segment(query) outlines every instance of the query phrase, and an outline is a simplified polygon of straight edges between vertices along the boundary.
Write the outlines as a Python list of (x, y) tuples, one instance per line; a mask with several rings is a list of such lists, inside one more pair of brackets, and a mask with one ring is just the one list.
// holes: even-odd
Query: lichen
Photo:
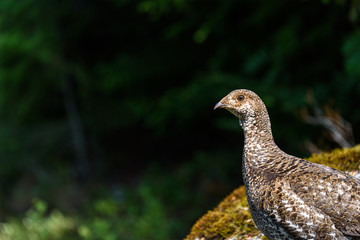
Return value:
[[(190, 233), (184, 240), (231, 240), (254, 239), (266, 239), (256, 227), (253, 221), (249, 210), (244, 185), (234, 190), (230, 195), (229, 195), (213, 210), (209, 211), (196, 222), (192, 228)], [(360, 160), (360, 144), (352, 148), (337, 149), (329, 153), (313, 154), (307, 160), (332, 167), (352, 174), (359, 172)]]

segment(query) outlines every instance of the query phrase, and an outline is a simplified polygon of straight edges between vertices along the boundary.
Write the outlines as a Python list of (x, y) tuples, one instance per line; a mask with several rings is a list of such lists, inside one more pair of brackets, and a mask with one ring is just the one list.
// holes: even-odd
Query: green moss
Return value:
[(345, 172), (352, 173), (359, 171), (360, 161), (360, 145), (358, 145), (352, 148), (336, 149), (329, 153), (313, 154), (308, 159), (308, 160), (319, 164), (326, 165), (333, 168), (338, 169)]
[[(246, 198), (245, 187), (241, 186), (240, 188), (236, 189), (228, 196), (213, 210), (209, 211), (197, 221), (192, 228), (190, 233), (184, 240), (210, 240), (239, 239), (249, 239), (254, 236), (261, 236), (260, 231), (256, 228), (251, 216)], [(355, 146), (355, 147), (347, 149), (337, 149), (329, 153), (314, 154), (307, 160), (317, 163), (325, 165), (350, 173), (350, 174), (359, 171), (360, 161), (360, 145)], [(266, 237), (262, 237), (262, 239), (267, 239)]]
[(249, 210), (246, 197), (245, 188), (246, 187), (242, 186), (240, 188), (236, 189), (221, 202), (214, 210), (210, 211), (198, 220), (192, 228), (191, 233), (187, 236), (185, 240), (192, 240), (196, 239), (203, 240), (215, 240), (226, 239), (232, 237), (236, 237), (239, 239), (245, 239), (245, 236), (254, 236), (260, 234), (259, 230), (256, 229)]

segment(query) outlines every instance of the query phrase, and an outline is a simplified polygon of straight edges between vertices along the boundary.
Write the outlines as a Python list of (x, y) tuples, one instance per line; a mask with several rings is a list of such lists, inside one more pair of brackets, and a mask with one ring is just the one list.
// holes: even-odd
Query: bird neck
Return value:
[(269, 114), (264, 114), (260, 116), (256, 115), (254, 116), (247, 116), (247, 118), (243, 120), (240, 120), (240, 124), (244, 130), (245, 140), (247, 140), (249, 144), (253, 143), (258, 144), (268, 144), (272, 142), (274, 142), (272, 134), (271, 127), (270, 119), (268, 115)]
[(271, 160), (274, 153), (280, 153), (282, 152), (275, 143), (273, 138), (269, 116), (267, 114), (260, 117), (249, 117), (243, 121), (240, 121), (240, 125), (241, 125), (244, 131), (244, 160), (249, 164), (257, 166), (269, 163)]

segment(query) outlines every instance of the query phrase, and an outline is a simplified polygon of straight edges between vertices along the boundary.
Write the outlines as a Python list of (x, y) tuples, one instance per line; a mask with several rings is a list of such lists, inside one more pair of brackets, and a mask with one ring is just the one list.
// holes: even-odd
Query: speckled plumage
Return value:
[(253, 219), (259, 229), (270, 239), (284, 240), (289, 239), (330, 239), (349, 239), (360, 240), (360, 180), (335, 169), (310, 162), (300, 158), (289, 155), (282, 151), (275, 143), (272, 136), (270, 120), (264, 103), (254, 92), (243, 89), (231, 92), (218, 103), (215, 108), (225, 108), (239, 118), (245, 137), (243, 161), (243, 176), (249, 205)]

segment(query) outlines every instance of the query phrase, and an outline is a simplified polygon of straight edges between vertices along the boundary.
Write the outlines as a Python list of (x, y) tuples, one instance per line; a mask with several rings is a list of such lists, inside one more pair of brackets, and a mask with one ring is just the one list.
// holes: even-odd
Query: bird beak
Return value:
[(219, 102), (214, 106), (214, 110), (218, 109), (219, 108), (225, 108), (226, 105), (228, 105), (221, 102)]

